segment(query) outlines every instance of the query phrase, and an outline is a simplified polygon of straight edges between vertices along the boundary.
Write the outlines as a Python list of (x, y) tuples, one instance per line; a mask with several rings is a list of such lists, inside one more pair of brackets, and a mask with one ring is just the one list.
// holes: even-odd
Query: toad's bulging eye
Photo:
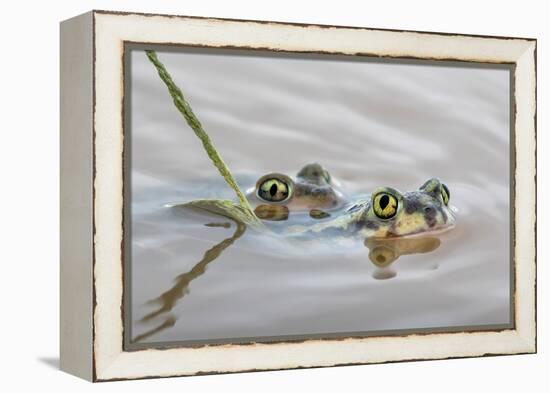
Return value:
[(397, 198), (393, 195), (385, 192), (383, 192), (376, 195), (373, 200), (373, 210), (377, 217), (383, 219), (387, 219), (391, 218), (395, 216), (397, 212), (398, 204)]
[(450, 192), (448, 188), (445, 184), (442, 183), (441, 186), (441, 193), (443, 201), (445, 205), (448, 205), (450, 198)]
[(289, 198), (290, 192), (290, 186), (285, 182), (279, 179), (275, 178), (268, 178), (259, 185), (257, 193), (258, 197), (266, 201), (273, 202), (280, 202), (284, 201)]

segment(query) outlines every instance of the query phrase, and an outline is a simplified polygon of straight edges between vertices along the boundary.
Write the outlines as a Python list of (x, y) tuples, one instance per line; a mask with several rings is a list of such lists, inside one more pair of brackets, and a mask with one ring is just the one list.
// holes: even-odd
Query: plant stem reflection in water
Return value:
[[(204, 253), (202, 258), (191, 270), (176, 277), (176, 282), (174, 286), (155, 299), (152, 300), (148, 303), (155, 304), (160, 304), (159, 308), (143, 317), (140, 322), (146, 322), (162, 314), (170, 311), (175, 307), (176, 303), (188, 293), (188, 285), (195, 279), (204, 274), (209, 263), (213, 261), (221, 255), (223, 251), (231, 245), (245, 233), (246, 229), (246, 225), (238, 221), (234, 221), (236, 225), (235, 231), (232, 236), (215, 245)], [(155, 328), (135, 337), (132, 341), (137, 342), (160, 331), (171, 327), (175, 325), (176, 319), (173, 315), (169, 315), (163, 323)], [(226, 222), (222, 223), (214, 223), (206, 224), (206, 226), (215, 227), (229, 228), (230, 224)]]

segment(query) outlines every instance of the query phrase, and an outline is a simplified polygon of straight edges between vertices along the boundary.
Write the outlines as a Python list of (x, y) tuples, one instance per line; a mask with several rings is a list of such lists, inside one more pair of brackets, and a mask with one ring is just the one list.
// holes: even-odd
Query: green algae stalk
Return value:
[[(156, 68), (161, 79), (166, 85), (176, 107), (183, 116), (190, 127), (201, 141), (204, 148), (207, 154), (221, 175), (227, 183), (235, 192), (239, 201), (239, 205), (233, 205), (235, 208), (240, 207), (235, 213), (241, 221), (256, 226), (264, 226), (258, 218), (257, 218), (243, 192), (242, 192), (227, 166), (214, 146), (209, 136), (203, 128), (201, 123), (186, 100), (180, 88), (176, 85), (171, 76), (157, 56), (156, 52), (152, 50), (146, 50), (147, 57)], [(223, 201), (223, 207), (229, 216), (234, 216), (231, 212), (232, 208), (229, 206), (228, 201)], [(195, 203), (195, 207), (201, 207), (199, 203)], [(203, 204), (207, 205), (208, 201), (203, 201)]]

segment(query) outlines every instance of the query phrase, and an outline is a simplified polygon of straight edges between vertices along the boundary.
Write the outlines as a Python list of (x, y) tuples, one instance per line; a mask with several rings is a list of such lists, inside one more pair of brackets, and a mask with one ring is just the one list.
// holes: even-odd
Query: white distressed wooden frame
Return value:
[[(92, 381), (231, 372), (374, 363), (423, 359), (528, 353), (536, 352), (536, 214), (515, 213), (535, 211), (536, 201), (536, 39), (473, 36), (311, 25), (306, 25), (93, 11), (61, 23), (61, 369)], [(303, 52), (320, 52), (400, 58), (412, 58), (491, 63), (507, 63), (515, 66), (513, 79), (515, 104), (515, 171), (513, 175), (514, 215), (514, 328), (496, 331), (442, 333), (342, 339), (314, 339), (299, 343), (295, 342), (243, 345), (233, 344), (197, 347), (124, 351), (123, 346), (123, 91), (123, 50), (125, 42), (198, 46), (248, 48)]]

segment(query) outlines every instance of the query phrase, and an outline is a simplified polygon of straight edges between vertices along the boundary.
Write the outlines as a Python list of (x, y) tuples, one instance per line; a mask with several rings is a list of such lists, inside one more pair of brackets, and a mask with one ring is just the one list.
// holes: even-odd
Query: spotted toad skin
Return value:
[[(311, 225), (293, 225), (288, 228), (288, 234), (307, 234), (325, 236), (359, 236), (363, 238), (391, 238), (444, 231), (453, 228), (455, 224), (455, 217), (452, 209), (449, 205), (449, 189), (436, 178), (429, 179), (416, 190), (402, 193), (394, 188), (380, 187), (374, 190), (370, 198), (351, 202), (346, 199), (335, 181), (325, 168), (315, 162), (305, 166), (299, 171), (294, 179), (279, 173), (268, 174), (259, 179), (256, 187), (246, 193), (252, 204), (256, 206), (255, 212), (263, 219), (275, 221), (287, 220), (290, 212), (309, 211), (310, 217), (319, 220)], [(276, 178), (288, 185), (288, 198), (279, 202), (272, 202), (260, 199), (258, 190), (264, 180)], [(385, 217), (380, 215), (388, 205), (390, 206), (391, 215)], [(381, 201), (385, 204), (377, 212), (375, 208)], [(380, 194), (384, 198), (375, 198)]]
[(382, 219), (375, 214), (373, 207), (373, 198), (357, 201), (334, 218), (308, 226), (295, 226), (288, 229), (290, 233), (308, 234), (322, 236), (358, 236), (362, 238), (387, 238), (408, 236), (428, 233), (441, 232), (451, 229), (455, 226), (455, 216), (452, 208), (445, 203), (441, 191), (441, 182), (434, 178), (429, 180), (422, 186), (418, 190), (402, 193), (392, 188), (384, 187), (378, 188), (373, 195), (383, 192), (391, 193), (397, 200), (397, 212), (392, 218)]

